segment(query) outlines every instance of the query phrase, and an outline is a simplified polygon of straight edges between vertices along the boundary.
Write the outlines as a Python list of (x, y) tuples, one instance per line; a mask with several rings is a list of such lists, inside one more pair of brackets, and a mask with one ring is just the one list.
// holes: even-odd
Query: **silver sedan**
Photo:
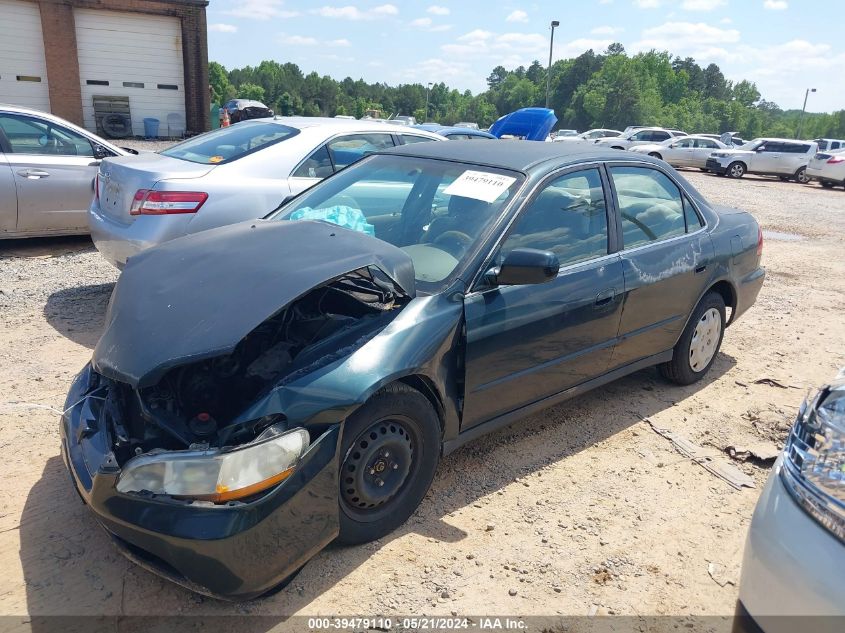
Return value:
[(447, 141), (443, 136), (409, 127), (378, 122), (308, 117), (277, 117), (246, 121), (187, 140), (159, 153), (105, 160), (101, 166), (89, 216), (92, 237), (103, 258), (121, 269), (128, 257), (150, 247), (183, 235), (266, 215), (288, 197), (297, 194), (369, 153), (400, 144), (423, 141)]
[(630, 148), (629, 151), (646, 154), (665, 161), (674, 167), (693, 167), (705, 170), (707, 160), (711, 153), (719, 149), (727, 149), (726, 145), (711, 138), (700, 136), (688, 136), (683, 138), (671, 138), (661, 143), (638, 145)]
[(128, 152), (65, 120), (50, 114), (27, 108), (0, 104), (0, 239), (57, 235), (83, 234), (88, 232), (87, 210), (91, 200), (94, 180), (101, 160), (106, 157), (125, 156)]

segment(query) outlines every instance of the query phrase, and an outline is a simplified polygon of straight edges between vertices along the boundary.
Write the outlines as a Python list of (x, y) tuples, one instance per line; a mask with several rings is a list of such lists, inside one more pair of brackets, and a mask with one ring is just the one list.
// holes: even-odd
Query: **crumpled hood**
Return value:
[(756, 152), (745, 150), (726, 148), (728, 149), (717, 149), (713, 150), (713, 154), (714, 153), (722, 154), (728, 156), (749, 156), (754, 154)]
[(168, 242), (130, 258), (113, 292), (106, 318), (106, 328), (94, 351), (92, 363), (98, 373), (138, 388), (155, 384), (168, 369), (184, 363), (230, 353), (247, 334), (272, 315), (317, 286), (365, 266), (376, 266), (394, 281), (405, 294), (413, 298), (415, 286), (413, 262), (401, 249), (368, 235), (323, 222), (254, 220), (191, 235)]

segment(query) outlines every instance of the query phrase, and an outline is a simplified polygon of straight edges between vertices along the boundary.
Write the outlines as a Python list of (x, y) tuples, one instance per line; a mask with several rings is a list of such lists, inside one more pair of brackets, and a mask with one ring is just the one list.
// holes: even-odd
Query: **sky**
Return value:
[(211, 0), (207, 13), (209, 58), (231, 68), (257, 64), (264, 59), (297, 63), (305, 73), (313, 71), (340, 80), (348, 76), (386, 84), (444, 82), (450, 87), (477, 93), (486, 89), (485, 79), (497, 64), (512, 69), (536, 59), (548, 64), (550, 20), (559, 20), (560, 26), (555, 29), (553, 59), (574, 57), (590, 48), (600, 53), (614, 40), (622, 43), (629, 54), (654, 49), (696, 59), (703, 67), (714, 61), (729, 80), (753, 80), (764, 97), (785, 109), (802, 107), (806, 88), (818, 89), (808, 97), (807, 111), (822, 112), (845, 109), (845, 0), (546, 0), (531, 2), (468, 0), (439, 0), (417, 2), (389, 0)]

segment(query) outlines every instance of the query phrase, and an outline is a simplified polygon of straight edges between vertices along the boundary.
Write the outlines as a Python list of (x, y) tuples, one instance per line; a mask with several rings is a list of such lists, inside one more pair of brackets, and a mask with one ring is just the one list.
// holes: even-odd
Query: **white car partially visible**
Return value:
[(838, 185), (845, 185), (845, 150), (837, 150), (839, 151), (817, 152), (810, 160), (806, 170), (806, 174), (810, 179), (818, 181), (824, 188), (831, 188)]
[(597, 139), (595, 143), (601, 146), (624, 150), (638, 145), (658, 143), (674, 138), (689, 136), (684, 132), (660, 128), (641, 128), (619, 137)]
[(619, 137), (622, 133), (621, 131), (610, 129), (592, 129), (580, 134), (572, 135), (557, 135), (554, 140), (557, 142), (571, 142), (592, 143), (598, 139)]

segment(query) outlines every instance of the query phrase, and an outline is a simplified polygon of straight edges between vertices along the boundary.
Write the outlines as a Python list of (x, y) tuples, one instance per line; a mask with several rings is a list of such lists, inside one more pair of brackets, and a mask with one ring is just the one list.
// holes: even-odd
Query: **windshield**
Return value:
[(496, 168), (401, 156), (375, 155), (316, 185), (268, 217), (283, 221), (322, 220), (372, 235), (404, 250), (413, 260), (418, 291), (430, 293), (438, 291), (449, 284), (477, 246), (482, 242), (523, 181), (523, 174)]
[(206, 133), (182, 142), (160, 152), (163, 155), (200, 164), (222, 164), (230, 162), (271, 145), (291, 138), (299, 133), (297, 129), (271, 122), (248, 121)]

